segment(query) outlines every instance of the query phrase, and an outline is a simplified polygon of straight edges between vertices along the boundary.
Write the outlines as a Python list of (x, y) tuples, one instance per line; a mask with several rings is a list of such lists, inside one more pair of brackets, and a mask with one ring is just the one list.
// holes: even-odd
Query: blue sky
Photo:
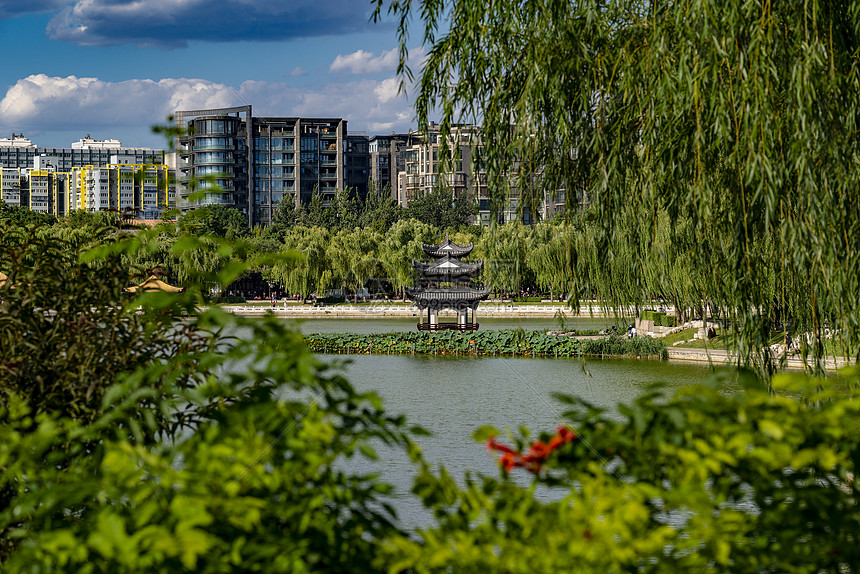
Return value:
[[(153, 124), (164, 123), (171, 111), (251, 104), (257, 116), (343, 117), (349, 121), (349, 132), (364, 131), (369, 135), (401, 132), (416, 127), (409, 97), (398, 93), (396, 37), (393, 25), (369, 22), (371, 3), (360, 0), (0, 0), (0, 33), (5, 51), (0, 71), (0, 138), (20, 132), (41, 147), (66, 147), (87, 134), (99, 139), (119, 138), (125, 146), (164, 147), (164, 140), (150, 132)], [(412, 50), (411, 63), (420, 60), (421, 51)]]

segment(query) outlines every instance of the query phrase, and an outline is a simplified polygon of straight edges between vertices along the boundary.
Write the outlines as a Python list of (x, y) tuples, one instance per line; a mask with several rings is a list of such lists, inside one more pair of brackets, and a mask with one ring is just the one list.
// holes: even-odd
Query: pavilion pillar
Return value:
[(429, 321), (431, 326), (439, 325), (438, 324), (437, 310), (434, 308), (430, 308), (429, 311), (430, 316), (429, 317)]
[(468, 323), (468, 308), (465, 307), (458, 310), (458, 326), (463, 327)]

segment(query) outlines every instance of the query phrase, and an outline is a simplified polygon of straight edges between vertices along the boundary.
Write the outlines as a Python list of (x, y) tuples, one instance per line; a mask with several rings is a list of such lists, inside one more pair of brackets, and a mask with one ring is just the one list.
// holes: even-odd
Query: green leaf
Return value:
[(499, 431), (494, 426), (485, 425), (480, 427), (473, 432), (472, 438), (477, 442), (484, 442), (490, 438), (500, 435)]

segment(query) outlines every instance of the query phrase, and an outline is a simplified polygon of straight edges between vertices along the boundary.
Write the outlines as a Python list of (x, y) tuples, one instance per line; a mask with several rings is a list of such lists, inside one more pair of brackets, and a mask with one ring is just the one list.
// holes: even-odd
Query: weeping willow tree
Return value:
[(405, 287), (414, 285), (415, 273), (412, 260), (420, 260), (426, 257), (422, 248), (423, 243), (434, 243), (437, 230), (428, 224), (414, 219), (403, 219), (393, 224), (387, 231), (380, 245), (380, 255), (387, 278), (395, 289), (405, 298)]
[(572, 247), (575, 241), (574, 228), (568, 225), (558, 225), (542, 222), (534, 227), (530, 236), (525, 257), (526, 263), (533, 273), (538, 287), (549, 292), (551, 301), (557, 294), (560, 298), (565, 293), (571, 291), (573, 284), (571, 280), (574, 265)]
[(529, 244), (530, 229), (517, 222), (492, 227), (480, 237), (476, 251), (476, 256), (484, 257), (483, 281), (494, 288), (498, 293), (518, 293), (524, 283), (530, 283), (532, 270), (526, 265), (526, 252)]
[(295, 226), (284, 236), (283, 256), (266, 271), (266, 277), (271, 279), (284, 286), (287, 291), (301, 295), (305, 300), (315, 291), (323, 295), (331, 285), (332, 277), (327, 252), (330, 241), (330, 233), (326, 228)]
[[(860, 357), (860, 104), (860, 1), (833, 1), (769, 3), (707, 0), (688, 2), (625, 0), (420, 0), (376, 0), (377, 17), (389, 13), (399, 20), (400, 69), (405, 81), (413, 80), (406, 58), (411, 27), (420, 27), (427, 56), (417, 80), (416, 111), (420, 126), (437, 114), (444, 134), (457, 122), (480, 122), (488, 184), (497, 204), (516, 184), (525, 206), (534, 208), (545, 191), (566, 189), (569, 203), (582, 194), (589, 199), (599, 233), (596, 238), (601, 273), (623, 274), (611, 263), (617, 260), (639, 279), (626, 286), (599, 280), (591, 282), (601, 295), (625, 304), (641, 301), (667, 253), (656, 242), (661, 213), (680, 230), (669, 237), (669, 252), (681, 253), (696, 283), (679, 288), (678, 294), (693, 299), (706, 295), (730, 316), (742, 362), (768, 362), (761, 349), (777, 325), (791, 324), (797, 332), (809, 333), (810, 351), (820, 365), (826, 329), (839, 329), (843, 354)], [(579, 275), (594, 273), (582, 265), (572, 271)]]

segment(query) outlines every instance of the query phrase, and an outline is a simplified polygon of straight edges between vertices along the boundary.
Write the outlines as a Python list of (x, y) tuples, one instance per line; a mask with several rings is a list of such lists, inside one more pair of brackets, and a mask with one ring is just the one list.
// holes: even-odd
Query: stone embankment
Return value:
[[(402, 317), (417, 317), (420, 313), (418, 308), (411, 305), (382, 303), (378, 304), (341, 304), (318, 307), (306, 305), (276, 303), (276, 305), (222, 305), (222, 309), (233, 314), (245, 316), (260, 316), (270, 313), (286, 318), (357, 318)], [(604, 308), (599, 306), (588, 307), (582, 306), (578, 315), (562, 304), (539, 304), (523, 305), (491, 302), (481, 304), (476, 312), (477, 317), (553, 318), (563, 314), (565, 318), (584, 317), (604, 317)], [(455, 317), (455, 311), (443, 311), (440, 316), (445, 317), (449, 314)]]
[[(736, 360), (736, 354), (723, 350), (699, 348), (667, 347), (668, 359), (675, 360), (695, 361), (712, 363), (716, 365), (731, 364)], [(843, 357), (836, 357), (830, 356), (825, 358), (825, 368), (830, 369), (836, 369), (852, 364)], [(791, 369), (804, 369), (804, 363), (801, 356), (789, 356), (787, 359), (787, 367)], [(779, 360), (778, 356), (774, 356), (774, 360)]]

